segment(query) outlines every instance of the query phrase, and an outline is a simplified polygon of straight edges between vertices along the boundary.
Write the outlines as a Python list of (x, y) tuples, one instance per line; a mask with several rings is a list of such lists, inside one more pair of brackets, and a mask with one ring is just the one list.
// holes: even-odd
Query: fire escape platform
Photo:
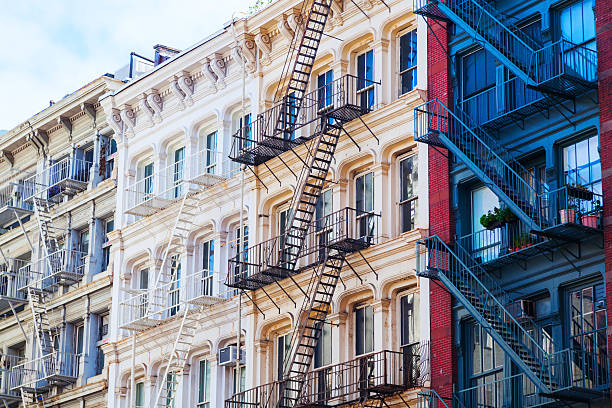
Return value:
[(224, 300), (224, 299), (219, 297), (206, 295), (200, 295), (202, 296), (197, 296), (188, 300), (187, 303), (189, 303), (198, 306), (210, 306), (214, 304), (218, 303)]
[(14, 307), (28, 303), (27, 302), (27, 300), (23, 298), (12, 297), (3, 295), (0, 295), (0, 313), (11, 309), (11, 304), (13, 308)]
[(128, 214), (137, 216), (141, 216), (145, 217), (154, 214), (167, 207), (174, 202), (171, 200), (156, 196), (153, 196), (130, 208), (125, 211)]
[(9, 206), (11, 205), (7, 205), (0, 208), (0, 225), (4, 225), (11, 224), (18, 221), (18, 216), (20, 219), (33, 214), (33, 211), (19, 207)]
[(197, 176), (188, 181), (192, 182), (191, 183), (206, 187), (214, 185), (222, 181), (226, 180), (226, 177), (218, 175), (205, 173)]
[(122, 329), (134, 331), (142, 331), (156, 326), (160, 324), (160, 319), (152, 319), (147, 317), (143, 317), (124, 324), (119, 327)]

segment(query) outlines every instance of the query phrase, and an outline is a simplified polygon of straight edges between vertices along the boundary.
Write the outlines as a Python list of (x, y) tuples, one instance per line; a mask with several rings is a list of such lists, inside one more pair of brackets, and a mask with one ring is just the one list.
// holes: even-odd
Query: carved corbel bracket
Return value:
[(192, 97), (194, 93), (194, 82), (189, 73), (183, 72), (178, 78), (177, 84), (185, 95), (184, 102), (187, 106), (193, 105), (193, 101)]
[(5, 149), (4, 150), (0, 150), (0, 159), (1, 159), (10, 163), (11, 167), (11, 169), (14, 165), (14, 158), (11, 152)]
[(216, 93), (217, 89), (216, 85), (217, 81), (217, 77), (213, 72), (211, 69), (210, 65), (210, 61), (207, 57), (202, 63), (202, 65), (201, 69), (204, 76), (208, 81), (210, 87), (212, 91)]
[(148, 95), (146, 100), (148, 104), (153, 110), (154, 114), (153, 115), (153, 120), (157, 123), (161, 123), (163, 119), (161, 114), (163, 110), (163, 100), (159, 92), (155, 89), (151, 89)]
[(270, 37), (268, 33), (261, 31), (255, 35), (254, 40), (258, 48), (261, 52), (261, 63), (264, 65), (269, 65), (271, 61), (270, 56), (272, 49), (272, 42)]
[(332, 15), (330, 20), (330, 24), (331, 28), (342, 26), (344, 22), (341, 14), (343, 11), (343, 5), (341, 0), (331, 0), (331, 7)]
[(234, 48), (232, 51), (232, 55), (233, 59), (241, 65), (244, 61), (246, 71), (249, 73), (254, 73), (256, 69), (257, 51), (256, 45), (253, 39), (249, 37), (245, 37), (244, 39), (239, 42), (238, 48)]
[(136, 125), (136, 116), (132, 108), (131, 107), (126, 105), (121, 111), (120, 116), (123, 123), (127, 126), (127, 130), (132, 134), (134, 134), (134, 129)]
[(174, 96), (176, 97), (177, 101), (177, 105), (180, 110), (184, 110), (185, 108), (185, 103), (184, 101), (186, 97), (186, 95), (178, 84), (178, 79), (176, 76), (170, 83), (170, 89)]
[(216, 89), (224, 89), (226, 86), (225, 80), (226, 74), (226, 64), (221, 54), (215, 53), (210, 57), (210, 61), (209, 66), (210, 68), (217, 78), (216, 83)]
[(89, 118), (93, 121), (93, 127), (97, 126), (96, 125), (96, 111), (93, 105), (94, 104), (86, 103), (81, 103), (81, 110), (86, 113)]
[(112, 129), (118, 140), (116, 141), (122, 141), (123, 137), (124, 124), (118, 109), (113, 109), (110, 116), (110, 120), (107, 122)]
[(287, 21), (286, 17), (283, 15), (279, 21), (277, 23), (277, 27), (283, 38), (287, 40), (290, 44), (292, 42), (294, 34), (294, 30), (291, 27)]
[(71, 136), (72, 132), (72, 125), (70, 120), (71, 119), (65, 116), (59, 116), (57, 120), (57, 123), (62, 125), (62, 126)]
[(154, 117), (154, 112), (152, 108), (151, 108), (146, 100), (147, 96), (144, 92), (139, 98), (139, 102), (138, 103), (141, 111), (145, 114), (149, 121), (149, 125), (151, 128), (154, 124), (153, 115)]

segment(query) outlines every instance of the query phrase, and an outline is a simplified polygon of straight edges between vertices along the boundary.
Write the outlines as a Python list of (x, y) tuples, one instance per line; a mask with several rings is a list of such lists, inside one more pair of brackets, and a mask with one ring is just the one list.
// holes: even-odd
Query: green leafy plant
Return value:
[(249, 5), (248, 12), (250, 14), (254, 14), (260, 11), (270, 4), (274, 2), (276, 0), (256, 0), (255, 3), (250, 6)]

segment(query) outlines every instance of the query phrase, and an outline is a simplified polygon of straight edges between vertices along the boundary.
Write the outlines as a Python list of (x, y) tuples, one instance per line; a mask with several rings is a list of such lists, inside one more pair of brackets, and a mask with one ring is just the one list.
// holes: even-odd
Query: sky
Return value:
[(0, 49), (4, 50), (0, 63), (0, 88), (3, 94), (0, 106), (0, 132), (14, 127), (48, 106), (50, 100), (57, 101), (94, 79), (107, 72), (112, 73), (129, 62), (129, 55), (132, 51), (152, 59), (154, 44), (162, 44), (183, 50), (221, 28), (238, 11), (246, 11), (256, 0), (114, 0), (90, 1), (56, 0), (52, 1), (34, 0), (14, 0), (3, 2), (0, 14)]

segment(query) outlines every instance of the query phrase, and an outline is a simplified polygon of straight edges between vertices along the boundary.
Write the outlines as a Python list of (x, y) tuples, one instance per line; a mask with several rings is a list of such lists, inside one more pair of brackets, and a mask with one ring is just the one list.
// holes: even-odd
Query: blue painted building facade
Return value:
[(437, 399), (432, 394), (423, 397), (431, 404), (476, 407), (595, 406), (610, 406), (602, 205), (602, 170), (600, 158), (598, 82), (594, 0), (559, 2), (549, 1), (415, 0), (415, 12), (426, 18), (432, 36), (436, 25), (446, 25), (446, 38), (435, 38), (447, 54), (450, 83), (448, 104), (434, 98), (415, 110), (415, 138), (449, 156), (451, 163), (450, 179), (451, 215), (456, 237), (450, 241), (434, 235), (418, 243), (418, 273), (438, 281), (453, 295), (452, 322), (456, 360), (453, 395)]

